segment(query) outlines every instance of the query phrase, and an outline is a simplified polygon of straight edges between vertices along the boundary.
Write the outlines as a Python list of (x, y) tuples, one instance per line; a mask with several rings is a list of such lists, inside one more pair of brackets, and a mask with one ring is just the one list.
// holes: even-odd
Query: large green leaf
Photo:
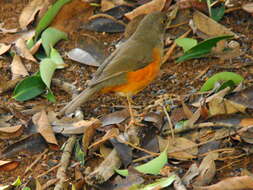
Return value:
[(56, 64), (57, 68), (57, 69), (61, 69), (65, 67), (66, 65), (63, 60), (61, 56), (58, 51), (54, 48), (51, 48), (50, 57), (51, 60)]
[(21, 81), (16, 87), (14, 91), (14, 95), (13, 98), (17, 100), (18, 101), (25, 101), (33, 98), (41, 94), (45, 91), (46, 86), (42, 80), (40, 76), (35, 75), (35, 76), (28, 77)]
[(43, 81), (50, 90), (50, 86), (53, 75), (55, 70), (57, 66), (52, 59), (48, 58), (44, 59), (40, 62), (40, 74)]
[(62, 7), (63, 5), (71, 1), (72, 0), (58, 0), (52, 7), (48, 9), (48, 10), (45, 14), (41, 19), (38, 24), (35, 30), (35, 40), (36, 42), (38, 38), (42, 31), (49, 26), (49, 25), (53, 20), (54, 18)]
[[(135, 167), (135, 169), (142, 173), (147, 174), (151, 174), (155, 175), (159, 174), (159, 173), (162, 168), (167, 162), (168, 161), (167, 154), (167, 150), (164, 150), (159, 156), (152, 160), (142, 165)], [(125, 170), (116, 170), (117, 173), (123, 176), (128, 176), (128, 170), (124, 169)]]
[(234, 36), (228, 35), (223, 35), (225, 36), (220, 36), (208, 39), (201, 42), (187, 51), (186, 50), (185, 54), (177, 59), (176, 62), (182, 62), (190, 59), (204, 57), (202, 56), (206, 55), (211, 52), (212, 49), (219, 41), (232, 38)]
[(197, 45), (197, 40), (192, 38), (179, 38), (175, 40), (175, 43), (183, 48), (184, 52), (188, 51), (188, 50)]
[(42, 45), (45, 51), (47, 56), (49, 56), (51, 51), (51, 49), (58, 41), (63, 39), (66, 40), (67, 40), (67, 35), (66, 33), (52, 27), (47, 28), (44, 32), (43, 32), (41, 37), (42, 39)]
[(237, 84), (241, 83), (244, 79), (243, 77), (235, 73), (231, 72), (222, 72), (218, 73), (209, 78), (203, 85), (200, 90), (200, 92), (203, 92), (208, 91), (214, 88), (215, 84), (216, 83), (220, 81), (224, 81), (222, 82), (229, 81), (233, 81), (233, 83), (237, 85)]

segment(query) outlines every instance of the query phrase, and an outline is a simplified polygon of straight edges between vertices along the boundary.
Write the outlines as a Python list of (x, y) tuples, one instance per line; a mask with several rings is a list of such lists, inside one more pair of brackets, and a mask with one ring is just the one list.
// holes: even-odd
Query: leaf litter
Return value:
[[(105, 28), (99, 34), (84, 30), (81, 26), (87, 22), (92, 14), (98, 13), (99, 7), (95, 7), (91, 4), (77, 0), (70, 1), (58, 1), (49, 11), (44, 18), (39, 16), (38, 21), (35, 15), (44, 11), (41, 2), (34, 0), (29, 4), (15, 1), (11, 6), (22, 5), (18, 14), (12, 11), (8, 12), (7, 17), (0, 14), (7, 28), (16, 28), (19, 23), (23, 27), (36, 28), (36, 36), (32, 38), (38, 41), (41, 35), (44, 51), (38, 43), (33, 51), (24, 35), (6, 34), (17, 30), (4, 29), (5, 33), (0, 36), (5, 42), (0, 49), (2, 59), (9, 59), (12, 55), (11, 43), (15, 43), (16, 52), (15, 59), (20, 55), (24, 65), (32, 64), (29, 70), (31, 77), (26, 78), (27, 83), (19, 83), (14, 92), (14, 97), (22, 101), (17, 103), (21, 112), (27, 116), (25, 110), (32, 109), (40, 104), (46, 105), (45, 110), (35, 113), (38, 117), (35, 123), (38, 129), (31, 125), (23, 126), (18, 125), (19, 117), (4, 121), (0, 129), (4, 140), (0, 145), (3, 149), (1, 153), (1, 159), (21, 155), (22, 164), (9, 167), (17, 171), (10, 179), (0, 175), (0, 181), (5, 185), (10, 185), (29, 166), (28, 161), (23, 155), (36, 155), (51, 144), (57, 144), (62, 145), (68, 136), (69, 140), (63, 149), (67, 151), (62, 154), (55, 147), (51, 146), (50, 153), (45, 154), (34, 167), (35, 172), (45, 175), (45, 179), (40, 178), (42, 184), (54, 179), (53, 167), (48, 174), (43, 174), (44, 166), (51, 167), (48, 161), (59, 163), (60, 158), (67, 161), (60, 167), (57, 177), (61, 180), (54, 181), (52, 185), (61, 186), (62, 182), (66, 180), (65, 171), (68, 167), (67, 177), (72, 177), (78, 172), (82, 174), (78, 179), (84, 181), (95, 189), (96, 185), (106, 182), (112, 182), (117, 175), (114, 169), (122, 169), (129, 172), (130, 176), (141, 176), (142, 180), (135, 181), (130, 178), (123, 178), (124, 182), (114, 181), (118, 188), (127, 189), (134, 188), (136, 183), (138, 189), (161, 189), (170, 185), (174, 182), (175, 189), (179, 188), (174, 181), (177, 179), (182, 189), (222, 189), (226, 186), (230, 189), (243, 189), (251, 187), (250, 174), (246, 175), (236, 170), (241, 167), (249, 168), (246, 155), (250, 155), (243, 146), (247, 146), (252, 143), (251, 129), (252, 121), (252, 100), (251, 77), (244, 64), (252, 61), (251, 51), (252, 47), (248, 41), (253, 37), (247, 27), (249, 14), (238, 9), (238, 2), (233, 4), (234, 11), (227, 6), (223, 16), (217, 15), (222, 21), (215, 22), (207, 13), (212, 7), (216, 8), (222, 5), (217, 1), (212, 1), (212, 5), (206, 6), (206, 2), (192, 1), (179, 1), (179, 13), (175, 17), (175, 21), (181, 13), (189, 12), (183, 21), (169, 27), (165, 37), (172, 41), (183, 35), (188, 38), (196, 39), (200, 38), (204, 39), (218, 37), (225, 34), (235, 36), (234, 42), (240, 44), (228, 46), (223, 42), (218, 44), (214, 51), (214, 45), (207, 44), (207, 48), (211, 49), (211, 56), (202, 56), (199, 60), (192, 57), (190, 61), (178, 64), (174, 61), (183, 55), (182, 50), (174, 45), (171, 50), (167, 44), (165, 51), (167, 61), (163, 66), (159, 79), (134, 98), (135, 103), (134, 108), (139, 113), (137, 117), (142, 125), (127, 129), (129, 114), (122, 101), (112, 96), (98, 96), (80, 108), (72, 118), (65, 118), (61, 119), (50, 116), (52, 109), (56, 111), (70, 99), (64, 90), (58, 86), (69, 84), (74, 88), (67, 93), (82, 91), (94, 71), (92, 59), (85, 60), (87, 65), (77, 65), (61, 56), (75, 48), (83, 48), (77, 45), (82, 36), (91, 36), (103, 43), (104, 57), (110, 54), (118, 44), (122, 34), (106, 34), (111, 26), (105, 22)], [(145, 1), (131, 4), (130, 8), (120, 12), (117, 6), (123, 6), (121, 1), (103, 8), (102, 12), (111, 16), (118, 15), (111, 19), (126, 25), (127, 21), (122, 15), (131, 20), (135, 17), (156, 10), (161, 10), (166, 6), (164, 1), (154, 0), (149, 2)], [(11, 91), (5, 92), (15, 87), (16, 80), (27, 75), (22, 66), (13, 64), (12, 73), (10, 73), (10, 64), (6, 62), (0, 66), (2, 74), (0, 78), (3, 83), (14, 83), (7, 88), (3, 88), (0, 101), (4, 101), (11, 96)], [(53, 60), (61, 70), (40, 69), (44, 74), (38, 75), (39, 68), (34, 57), (38, 58), (38, 53)], [(62, 37), (46, 37), (47, 43), (43, 34), (51, 23), (51, 27), (67, 33), (69, 40), (58, 42)], [(147, 164), (165, 155), (164, 150), (168, 151), (168, 157), (165, 161), (159, 162), (159, 167), (154, 172), (149, 170)], [(53, 104), (47, 103), (40, 94), (54, 92), (57, 102)], [(103, 59), (97, 59), (95, 49), (83, 49), (95, 58), (97, 67)], [(77, 134), (83, 136), (79, 149), (73, 149)], [(192, 164), (200, 164), (195, 167), (195, 173), (188, 177), (185, 173)], [(73, 150), (78, 156), (78, 160), (72, 159), (71, 165), (67, 166), (71, 155), (66, 152)], [(194, 34), (186, 31), (189, 21), (188, 15), (193, 21)], [(133, 168), (142, 166), (147, 174), (136, 172)], [(0, 114), (6, 114), (10, 111), (0, 104)], [(23, 175), (21, 183), (24, 187), (29, 178)], [(12, 15), (16, 19), (16, 27), (8, 19)], [(37, 2), (36, 8), (27, 11), (28, 7)], [(189, 7), (193, 7), (202, 12), (189, 11)], [(221, 69), (223, 65), (232, 66), (231, 69)], [(26, 132), (34, 128), (36, 133), (30, 134)], [(176, 108), (181, 117), (173, 115)], [(170, 168), (165, 177), (162, 172), (168, 168)], [(223, 75), (224, 72), (235, 73), (228, 76)], [(232, 49), (231, 55), (227, 54), (226, 49)], [(67, 15), (67, 8), (71, 9), (72, 14)], [(198, 92), (203, 88), (211, 91), (205, 92)], [(150, 137), (144, 138), (149, 132), (154, 134)], [(84, 166), (75, 167), (80, 161)], [(240, 65), (239, 69), (233, 69), (234, 65)], [(243, 9), (251, 7), (245, 3)], [(157, 142), (152, 145), (146, 146), (152, 141)], [(54, 133), (60, 133), (56, 140)], [(4, 2), (3, 6), (8, 6), (9, 2)], [(215, 77), (216, 73), (220, 73), (221, 77)], [(2, 161), (3, 165), (8, 165), (7, 161)], [(77, 181), (73, 180), (73, 184), (77, 187)], [(85, 17), (81, 19), (83, 9)], [(245, 22), (241, 22), (240, 18), (245, 18)], [(164, 116), (164, 107), (168, 115)], [(193, 47), (191, 44), (185, 52)], [(12, 74), (16, 75), (11, 82)], [(226, 10), (232, 11), (227, 15)], [(81, 171), (75, 172), (76, 167)], [(41, 187), (37, 182), (37, 189)], [(214, 12), (209, 12), (213, 17)], [(10, 145), (5, 143), (10, 140)], [(189, 4), (183, 7), (183, 3)], [(166, 4), (175, 3), (170, 1)], [(33, 79), (41, 82), (36, 83)], [(159, 146), (154, 145), (159, 142)]]

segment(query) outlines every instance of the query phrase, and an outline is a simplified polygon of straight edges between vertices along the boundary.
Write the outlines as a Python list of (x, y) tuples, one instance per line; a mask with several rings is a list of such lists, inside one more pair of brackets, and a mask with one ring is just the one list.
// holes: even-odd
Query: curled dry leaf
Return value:
[(185, 174), (182, 179), (183, 183), (188, 186), (189, 185), (190, 185), (192, 180), (197, 176), (198, 176), (200, 172), (198, 167), (196, 163), (193, 163), (190, 167)]
[(6, 82), (7, 81), (1, 82), (0, 83), (0, 94), (12, 89), (14, 89), (18, 82), (19, 82), (23, 79), (22, 78), (18, 78), (14, 80), (10, 80)]
[(197, 0), (180, 0), (176, 3), (178, 3), (180, 9), (186, 9), (193, 8), (204, 11), (207, 11), (208, 8), (206, 2), (202, 1), (204, 2)]
[(166, 0), (152, 0), (152, 1), (141, 6), (128, 13), (125, 14), (125, 18), (126, 17), (130, 20), (131, 20), (137, 16), (144, 14), (148, 14), (153, 12), (156, 11), (161, 11), (163, 8), (166, 2)]
[(71, 50), (67, 53), (67, 56), (72, 60), (91, 66), (95, 66), (96, 67), (100, 66), (100, 65), (96, 59), (88, 52), (79, 48), (75, 48)]
[(241, 176), (237, 177), (234, 177), (228, 178), (219, 182), (216, 184), (208, 186), (202, 186), (198, 187), (196, 186), (192, 189), (197, 190), (247, 190), (252, 190), (253, 188), (253, 177), (249, 176)]
[[(164, 139), (158, 136), (160, 151), (162, 152), (167, 146), (169, 156), (176, 159), (181, 160), (193, 159), (198, 152), (198, 148), (196, 147), (196, 143), (193, 142), (185, 138), (180, 137), (174, 139), (174, 142), (172, 138), (170, 138)], [(190, 148), (186, 150), (185, 150), (188, 146)], [(181, 149), (185, 149), (183, 150), (181, 152)], [(192, 148), (193, 147), (195, 148)]]
[(215, 21), (204, 14), (198, 11), (195, 11), (193, 15), (193, 19), (194, 25), (199, 31), (205, 34), (209, 37), (214, 37), (224, 35), (231, 35), (235, 37), (233, 38), (239, 38), (239, 36), (237, 35), (229, 29)]
[(16, 126), (4, 127), (0, 127), (0, 139), (8, 139), (15, 138), (21, 135), (22, 133), (22, 125), (18, 125)]
[(15, 55), (11, 64), (12, 80), (14, 80), (20, 77), (28, 76), (29, 74), (26, 69), (22, 62), (20, 57), (19, 55)]
[(33, 119), (33, 123), (36, 125), (37, 129), (37, 130), (44, 138), (47, 142), (56, 145), (58, 145), (57, 141), (55, 137), (54, 133), (50, 124), (46, 113), (45, 110), (42, 110), (42, 111), (34, 115), (32, 119)]
[(19, 30), (17, 28), (9, 29), (7, 29), (3, 27), (4, 23), (0, 23), (0, 33), (6, 34), (9, 33), (15, 33)]
[(150, 112), (148, 113), (144, 116), (143, 121), (154, 123), (152, 124), (156, 127), (158, 128), (156, 129), (161, 129), (163, 125), (163, 118), (162, 114), (159, 114), (154, 112)]
[(85, 129), (92, 125), (93, 125), (94, 122), (97, 122), (97, 119), (92, 118), (91, 120), (83, 120), (73, 123), (66, 122), (64, 123), (57, 123), (57, 124), (53, 126), (53, 131), (57, 133), (66, 134), (83, 134)]
[(25, 58), (26, 59), (30, 60), (34, 62), (37, 62), (37, 60), (35, 59), (30, 51), (26, 45), (26, 44), (23, 38), (19, 38), (15, 43), (16, 51), (17, 49), (17, 54), (21, 55), (20, 56)]
[(253, 3), (247, 3), (243, 5), (242, 8), (244, 10), (247, 12), (252, 14), (253, 16)]
[(30, 3), (23, 9), (21, 14), (19, 18), (19, 23), (21, 28), (23, 29), (27, 27), (27, 25), (31, 23), (34, 19), (36, 14), (41, 10), (46, 9), (49, 5), (49, 4), (48, 0), (32, 0), (34, 1), (30, 1)]
[(100, 119), (102, 123), (102, 127), (104, 126), (116, 124), (119, 124), (125, 120), (129, 117), (129, 113), (128, 109), (122, 109), (124, 110), (117, 111), (106, 115)]
[(216, 171), (216, 166), (214, 161), (218, 158), (218, 153), (214, 152), (210, 152), (202, 161), (199, 167), (199, 171), (200, 173), (198, 177), (197, 176), (195, 183), (194, 181), (194, 185), (199, 186), (206, 185), (210, 183), (215, 175)]
[(3, 171), (1, 172), (6, 171), (10, 171), (16, 169), (19, 164), (19, 162), (15, 161), (4, 161), (0, 160), (0, 171)]
[(92, 140), (95, 134), (96, 130), (100, 125), (101, 127), (101, 122), (99, 120), (95, 120), (95, 122), (94, 122), (89, 126), (86, 128), (85, 128), (83, 132), (84, 132), (82, 140), (82, 143), (83, 151), (86, 153), (90, 144), (90, 143)]
[(5, 53), (10, 49), (11, 45), (9, 45), (11, 44), (7, 45), (3, 43), (0, 43), (0, 55), (4, 54)]
[(90, 18), (88, 23), (80, 27), (89, 30), (98, 32), (115, 33), (124, 32), (125, 28), (125, 24), (121, 21), (120, 21), (109, 15), (103, 14), (98, 14)]

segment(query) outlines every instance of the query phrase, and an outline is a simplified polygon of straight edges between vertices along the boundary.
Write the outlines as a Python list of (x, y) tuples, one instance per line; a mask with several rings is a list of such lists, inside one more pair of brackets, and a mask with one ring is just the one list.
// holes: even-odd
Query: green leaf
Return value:
[(50, 54), (50, 51), (53, 46), (60, 40), (65, 39), (63, 40), (67, 40), (67, 35), (66, 33), (52, 27), (47, 28), (44, 32), (43, 32), (41, 37), (42, 39), (42, 45), (45, 51), (47, 56), (51, 55)]
[(86, 156), (85, 152), (81, 149), (80, 142), (78, 141), (76, 141), (75, 148), (75, 159), (80, 162), (83, 167), (85, 163), (85, 156)]
[(22, 183), (20, 177), (18, 175), (18, 178), (11, 184), (16, 187), (17, 187), (21, 185)]
[(28, 40), (26, 44), (29, 49), (31, 49), (35, 44), (33, 39), (29, 39), (31, 40)]
[(65, 67), (66, 65), (63, 60), (61, 56), (58, 51), (54, 48), (51, 48), (50, 55), (51, 60), (53, 60), (57, 67), (57, 69), (61, 69)]
[(179, 38), (175, 40), (175, 43), (181, 47), (182, 47), (184, 52), (188, 51), (188, 50), (197, 45), (197, 40), (192, 38)]
[(36, 76), (31, 76), (26, 78), (19, 83), (16, 87), (14, 91), (14, 95), (13, 98), (18, 101), (24, 101), (29, 100), (41, 94), (45, 91), (46, 86), (43, 82), (40, 76), (38, 76), (34, 75)]
[(59, 0), (51, 7), (50, 7), (43, 17), (42, 17), (37, 26), (35, 30), (35, 40), (36, 42), (38, 38), (42, 31), (49, 26), (49, 25), (53, 20), (59, 11), (62, 7), (62, 6), (71, 1), (72, 0)]
[(212, 8), (211, 9), (211, 18), (218, 22), (219, 21), (222, 19), (225, 13), (225, 6), (223, 3), (220, 7)]
[[(135, 169), (142, 173), (147, 174), (151, 174), (155, 175), (159, 174), (160, 171), (162, 167), (166, 164), (168, 160), (167, 155), (167, 150), (164, 150), (159, 156), (152, 160), (142, 165), (135, 167)], [(128, 176), (128, 170), (124, 169), (125, 170), (116, 170), (117, 173), (123, 176)]]
[(231, 72), (222, 72), (218, 73), (209, 78), (203, 85), (200, 90), (200, 92), (203, 92), (208, 91), (214, 88), (215, 84), (216, 83), (220, 81), (229, 81), (229, 80), (233, 81), (233, 83), (237, 85), (243, 81), (244, 79), (243, 77), (235, 73)]
[(56, 99), (52, 91), (50, 90), (52, 89), (48, 89), (48, 92), (45, 97), (46, 97), (48, 101), (53, 102), (53, 103), (56, 102)]
[(211, 52), (212, 49), (219, 41), (232, 38), (234, 36), (228, 35), (222, 35), (224, 36), (220, 36), (208, 39), (201, 42), (187, 51), (183, 56), (180, 57), (176, 60), (177, 64), (178, 62), (182, 62), (190, 59), (204, 57), (202, 56), (206, 55)]
[(28, 187), (25, 187), (21, 190), (32, 190)]
[(167, 187), (173, 183), (176, 179), (176, 176), (175, 175), (171, 175), (171, 176), (164, 178), (159, 179), (155, 182), (151, 184), (149, 184), (139, 189), (140, 190), (150, 190), (159, 189)]
[(50, 88), (51, 80), (55, 70), (57, 66), (50, 58), (45, 58), (47, 59), (43, 59), (40, 63), (40, 74), (43, 81), (50, 90)]

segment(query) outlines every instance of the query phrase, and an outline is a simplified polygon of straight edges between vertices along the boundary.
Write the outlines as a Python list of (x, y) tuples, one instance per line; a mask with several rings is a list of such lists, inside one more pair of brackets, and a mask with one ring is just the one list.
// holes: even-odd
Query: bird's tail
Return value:
[(82, 104), (88, 100), (89, 100), (90, 97), (101, 89), (101, 87), (97, 86), (92, 86), (94, 87), (89, 87), (86, 89), (81, 93), (77, 96), (63, 108), (60, 110), (59, 115), (59, 116), (63, 116), (64, 114), (68, 114), (72, 112), (82, 105)]

